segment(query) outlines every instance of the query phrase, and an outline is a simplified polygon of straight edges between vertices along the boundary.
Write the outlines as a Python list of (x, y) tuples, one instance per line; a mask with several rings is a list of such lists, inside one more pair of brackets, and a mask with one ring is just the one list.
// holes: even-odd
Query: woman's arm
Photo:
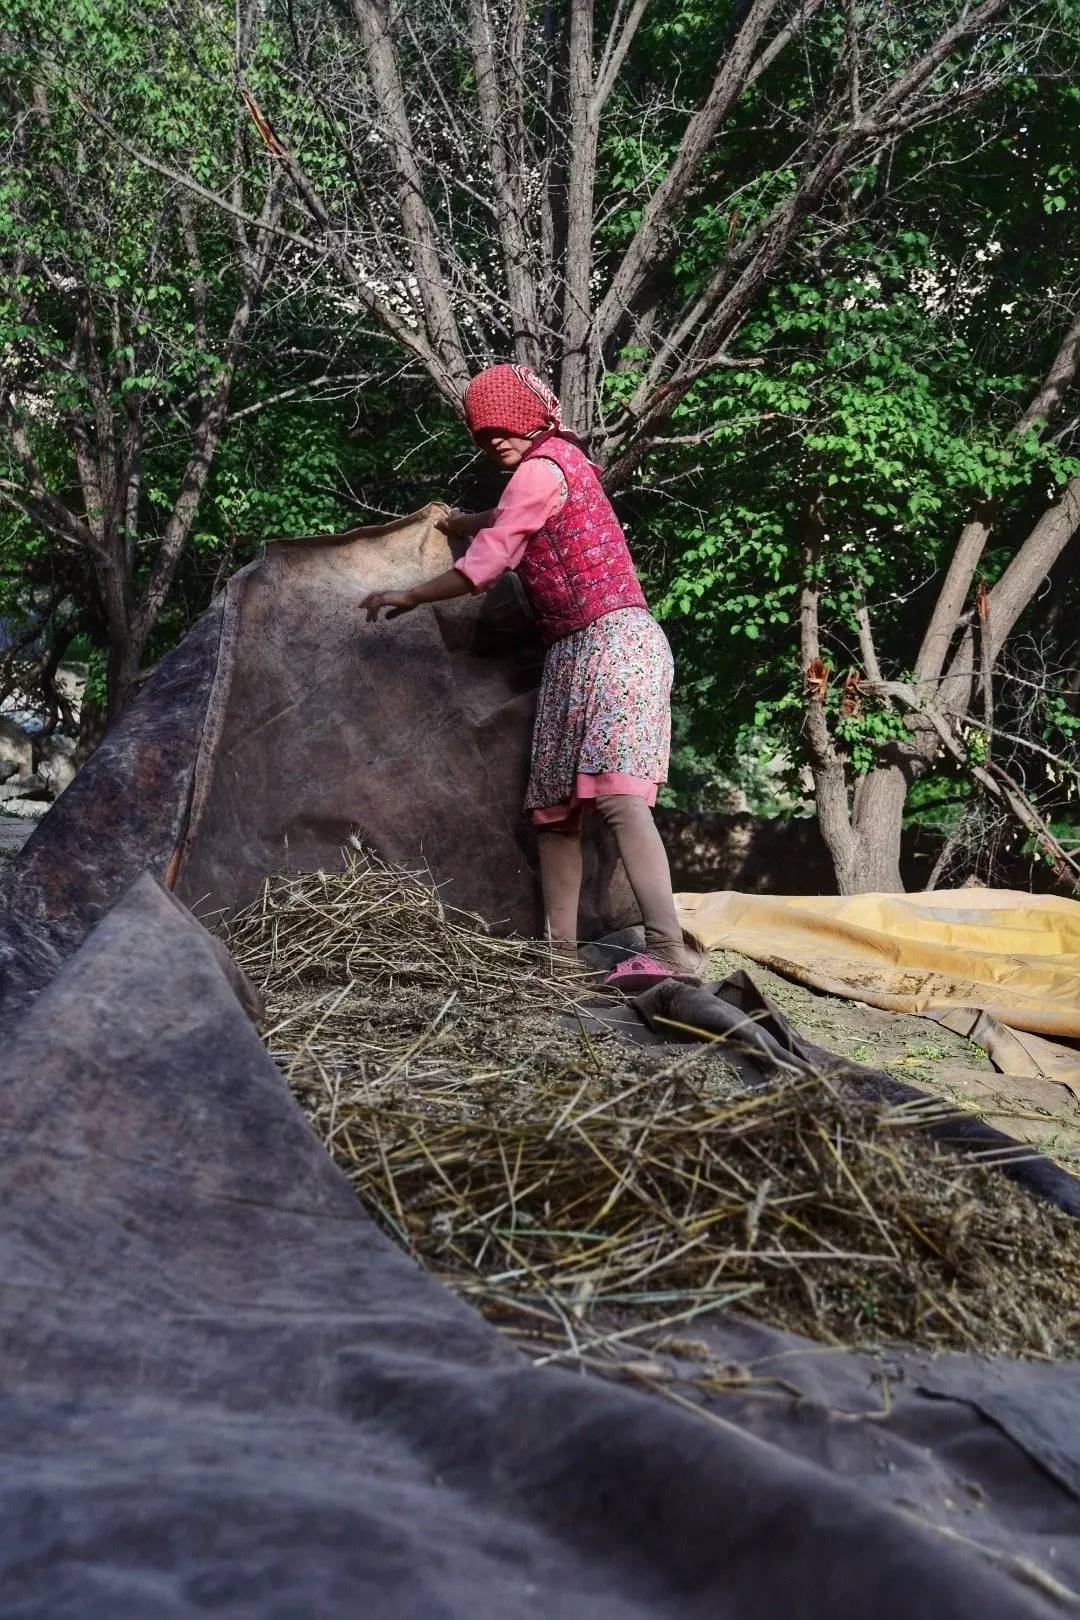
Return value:
[(506, 487), (502, 501), (490, 516), (490, 522), (480, 528), (464, 556), (457, 560), (455, 568), (466, 576), (477, 590), (485, 590), (506, 572), (520, 565), (529, 539), (541, 529), (561, 503), (565, 493), (565, 483), (557, 466), (549, 460), (537, 457), (524, 462), (517, 468)]
[(490, 509), (484, 512), (472, 513), (453, 511), (445, 518), (437, 520), (435, 527), (450, 538), (468, 538), (490, 525), (494, 519), (496, 509)]
[(454, 567), (427, 582), (402, 592), (371, 592), (360, 602), (360, 611), (366, 612), (369, 623), (377, 620), (381, 609), (386, 609), (386, 619), (393, 619), (423, 604), (452, 599), (470, 592), (473, 588), (469, 580)]
[(561, 502), (566, 488), (558, 469), (549, 461), (537, 459), (519, 466), (509, 483), (500, 506), (492, 511), (475, 514), (454, 513), (438, 522), (436, 527), (449, 536), (476, 534), (480, 536), (452, 569), (423, 584), (403, 592), (372, 592), (360, 604), (370, 624), (385, 609), (387, 619), (395, 618), (423, 604), (450, 599), (487, 588), (507, 570), (518, 566), (529, 536), (537, 531)]

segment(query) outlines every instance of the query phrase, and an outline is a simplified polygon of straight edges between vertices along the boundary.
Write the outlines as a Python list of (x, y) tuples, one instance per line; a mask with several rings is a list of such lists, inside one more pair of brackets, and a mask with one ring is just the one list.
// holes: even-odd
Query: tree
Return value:
[[(237, 88), (289, 190), (293, 243), (335, 269), (365, 315), (424, 370), (454, 406), (476, 364), (510, 353), (550, 373), (575, 424), (603, 457), (611, 490), (621, 491), (695, 381), (735, 361), (730, 347), (793, 245), (822, 217), (842, 230), (854, 176), (905, 138), (975, 106), (1017, 71), (1017, 53), (1036, 54), (1051, 20), (1049, 8), (989, 0), (959, 9), (943, 3), (914, 8), (776, 0), (701, 8), (623, 0), (599, 10), (588, 0), (536, 8), (521, 0), (468, 0), (395, 8), (379, 0), (352, 0), (346, 9), (316, 2), (302, 8), (268, 6), (253, 23), (259, 46), (236, 83), (221, 81), (223, 119), (233, 112)], [(234, 217), (244, 211), (162, 151), (143, 159)], [(687, 279), (680, 266), (696, 230), (719, 220), (707, 276)], [(768, 161), (749, 178), (740, 162), (733, 189), (726, 155), (750, 142)], [(130, 149), (119, 121), (99, 106), (98, 121)], [(169, 12), (192, 45), (186, 14)]]
[[(819, 510), (808, 510), (806, 546), (807, 574), (801, 600), (801, 648), (805, 677), (806, 724), (822, 832), (833, 856), (841, 893), (899, 889), (901, 817), (910, 786), (928, 773), (943, 749), (962, 761), (968, 753), (962, 734), (980, 694), (984, 728), (979, 745), (984, 751), (994, 732), (993, 697), (994, 671), (1009, 636), (1080, 526), (1080, 476), (1072, 475), (1053, 494), (995, 582), (978, 593), (973, 611), (967, 611), (972, 588), (1000, 503), (993, 497), (980, 502), (963, 526), (931, 614), (909, 681), (886, 680), (879, 662), (870, 615), (864, 604), (856, 612), (863, 674), (848, 678), (848, 714), (857, 712), (863, 690), (881, 705), (879, 713), (899, 721), (871, 769), (850, 784), (847, 762), (826, 719), (828, 673), (821, 656), (819, 604), (823, 530)], [(1073, 321), (1039, 390), (1016, 423), (1015, 436), (1020, 443), (1046, 430), (1080, 364), (1080, 319)], [(976, 756), (972, 762), (981, 784), (1003, 798), (1062, 865), (1063, 875), (1080, 883), (1080, 867), (1062, 857), (1032, 804), (1013, 781)]]
[[(695, 387), (676, 411), (663, 474), (681, 501), (641, 503), (640, 521), (664, 545), (666, 589), (661, 605), (679, 638), (680, 666), (697, 699), (690, 734), (706, 753), (732, 746), (736, 731), (783, 729), (811, 750), (819, 810), (842, 889), (897, 888), (904, 805), (944, 769), (962, 794), (973, 776), (1019, 818), (1044, 853), (1054, 847), (1032, 812), (1031, 792), (1074, 816), (1079, 775), (1065, 757), (1075, 736), (1075, 686), (1065, 670), (1076, 663), (1076, 581), (1065, 551), (1076, 528), (1071, 481), (1080, 471), (1075, 406), (1075, 213), (1068, 196), (1074, 174), (1076, 27), (1046, 42), (1038, 76), (1025, 70), (961, 122), (925, 133), (862, 173), (857, 184), (878, 197), (840, 232), (821, 220), (800, 242), (742, 330), (741, 345), (765, 360), (763, 371)], [(1022, 761), (1003, 782), (1004, 749), (987, 764), (986, 692), (993, 694), (993, 731)], [(658, 455), (646, 464), (645, 486), (659, 477)], [(1025, 668), (1008, 645), (1022, 632)], [(980, 601), (995, 627), (983, 638)], [(913, 715), (912, 697), (933, 714)], [(791, 622), (802, 622), (794, 651)]]
[[(281, 212), (283, 178), (249, 163), (237, 138), (217, 158), (205, 99), (177, 40), (165, 39), (155, 48), (90, 4), (53, 10), (36, 1), (9, 9), (5, 79), (7, 175), (3, 185), (2, 236), (5, 289), (0, 305), (0, 413), (8, 435), (0, 496), (30, 526), (27, 550), (41, 572), (63, 577), (59, 589), (37, 594), (36, 630), (45, 636), (57, 614), (68, 636), (99, 609), (107, 643), (109, 716), (125, 706), (188, 547), (229, 418), (237, 377), (251, 356), (259, 306), (281, 249), (273, 228)], [(56, 82), (57, 52), (71, 70), (77, 63), (111, 91), (128, 127), (162, 141), (207, 176), (230, 175), (231, 196), (251, 214), (225, 228), (222, 218), (101, 140), (80, 104)], [(67, 560), (59, 569), (39, 540), (42, 532)]]
[[(314, 1), (233, 9), (152, 3), (129, 21), (144, 57), (161, 50), (199, 81), (203, 124), (178, 138), (175, 117), (147, 130), (131, 118), (125, 92), (65, 47), (52, 50), (49, 92), (84, 109), (84, 137), (136, 164), (219, 228), (261, 230), (258, 207), (234, 183), (253, 184), (252, 138), (280, 183), (280, 215), (265, 226), (287, 260), (293, 289), (315, 284), (353, 320), (356, 345), (393, 357), (411, 388), (422, 377), (451, 411), (476, 366), (510, 355), (546, 370), (604, 468), (609, 489), (658, 539), (652, 566), (689, 637), (686, 662), (703, 684), (741, 661), (751, 637), (773, 637), (770, 676), (800, 666), (790, 642), (801, 586), (815, 584), (819, 635), (855, 649), (868, 569), (848, 562), (860, 529), (876, 580), (887, 577), (881, 533), (898, 524), (930, 569), (949, 567), (942, 536), (956, 506), (1010, 482), (990, 472), (1003, 405), (1017, 388), (980, 355), (971, 408), (958, 381), (963, 333), (942, 340), (911, 279), (950, 257), (937, 243), (950, 221), (929, 196), (979, 186), (971, 162), (1035, 74), (1059, 75), (1074, 0), (904, 7), (853, 0), (547, 0), (424, 0), (399, 9), (380, 0)], [(823, 801), (839, 793), (851, 831), (854, 750), (837, 729), (856, 722), (828, 711), (843, 782), (818, 768)], [(1009, 452), (1013, 491), (1050, 471), (1050, 441), (1033, 457), (1030, 433)], [(894, 695), (873, 707), (883, 742), (868, 764), (886, 769), (885, 750), (909, 736)], [(889, 861), (846, 857), (840, 820), (834, 842), (843, 885), (863, 885)], [(876, 364), (911, 338), (931, 345), (928, 372)], [(871, 628), (905, 674), (902, 615), (889, 612)], [(665, 522), (663, 503), (673, 492), (700, 505), (700, 544), (688, 525)], [(973, 448), (960, 422), (993, 395), (996, 417)], [(896, 842), (903, 799), (893, 796), (879, 837)], [(897, 455), (880, 439), (907, 413), (913, 419)], [(871, 283), (901, 295), (898, 324)], [(877, 445), (851, 421), (862, 414), (876, 424)], [(219, 132), (214, 160), (206, 158), (205, 124)], [(751, 531), (739, 538), (734, 492)], [(862, 327), (846, 331), (851, 298)], [(747, 579), (722, 598), (742, 567)]]
[[(263, 14), (261, 57), (238, 88), (288, 188), (294, 242), (330, 263), (373, 324), (406, 352), (454, 405), (475, 366), (509, 352), (551, 374), (571, 419), (603, 461), (611, 493), (632, 491), (653, 448), (710, 435), (692, 419), (703, 390), (727, 367), (744, 379), (765, 358), (746, 341), (781, 272), (811, 239), (819, 254), (861, 237), (888, 188), (875, 180), (906, 148), (991, 101), (1039, 59), (1059, 17), (1055, 5), (935, 5), (914, 9), (796, 0), (762, 0), (698, 11), (635, 0), (599, 7), (586, 0), (536, 10), (521, 0), (478, 0), (395, 9), (379, 0), (351, 0), (346, 11), (318, 4)], [(897, 882), (903, 771), (883, 763), (859, 787), (872, 835), (852, 822), (846, 767), (823, 728), (825, 714), (808, 701), (806, 712), (823, 826), (844, 888)], [(804, 663), (816, 659), (819, 547), (810, 539), (801, 612)], [(713, 52), (679, 63), (685, 41), (697, 46), (711, 33)], [(195, 183), (153, 152), (142, 154), (174, 177)], [(689, 433), (671, 435), (668, 423), (689, 415)], [(812, 527), (820, 507), (810, 498), (803, 518)], [(1049, 559), (1053, 547), (1037, 545), (1026, 557)]]

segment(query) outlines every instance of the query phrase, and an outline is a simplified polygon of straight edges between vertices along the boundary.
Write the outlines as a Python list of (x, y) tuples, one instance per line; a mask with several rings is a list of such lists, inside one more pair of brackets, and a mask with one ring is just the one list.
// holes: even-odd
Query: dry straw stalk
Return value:
[(429, 879), (350, 852), (343, 872), (275, 879), (229, 929), (230, 948), (268, 996), (267, 1042), (314, 1125), (367, 1208), (410, 1253), (543, 1359), (596, 1360), (699, 1317), (731, 1307), (832, 1344), (874, 1345), (889, 1341), (1047, 1357), (1071, 1354), (1080, 1335), (1080, 1242), (1069, 1218), (1038, 1203), (993, 1169), (941, 1151), (919, 1126), (919, 1110), (889, 1110), (859, 1101), (841, 1074), (776, 1073), (749, 1090), (716, 1047), (696, 1044), (647, 1049), (585, 1025), (588, 980), (538, 942), (496, 937), (481, 920), (448, 908)]

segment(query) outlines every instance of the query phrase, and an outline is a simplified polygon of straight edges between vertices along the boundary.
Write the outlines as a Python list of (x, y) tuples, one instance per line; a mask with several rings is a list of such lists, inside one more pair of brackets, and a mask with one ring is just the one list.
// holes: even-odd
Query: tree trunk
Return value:
[(860, 782), (856, 792), (854, 809), (849, 811), (842, 764), (837, 760), (827, 783), (820, 772), (815, 772), (818, 824), (833, 863), (840, 895), (881, 892), (903, 893), (900, 865), (902, 815), (908, 784), (904, 771), (897, 765), (875, 769)]
[(829, 785), (832, 791), (824, 785), (819, 774), (815, 771), (815, 792), (818, 824), (833, 865), (839, 894), (862, 893), (860, 853), (858, 841), (853, 835), (846, 803), (846, 793), (842, 779)]
[(108, 725), (107, 710), (105, 706), (94, 702), (84, 696), (80, 714), (79, 732), (75, 755), (75, 766), (80, 769), (94, 751), (105, 735)]
[(140, 659), (130, 636), (116, 636), (110, 631), (107, 670), (107, 693), (106, 726), (111, 727), (127, 708), (132, 698), (140, 665)]
[(903, 811), (909, 786), (908, 776), (897, 763), (875, 768), (861, 782), (854, 813), (857, 853), (855, 860), (843, 874), (838, 868), (838, 883), (842, 894), (882, 892), (903, 893), (900, 864)]
[(107, 639), (107, 666), (105, 726), (110, 728), (124, 711), (130, 701), (140, 666), (142, 647), (136, 636), (129, 585), (121, 565), (114, 560), (113, 566), (99, 570), (98, 579), (105, 619)]

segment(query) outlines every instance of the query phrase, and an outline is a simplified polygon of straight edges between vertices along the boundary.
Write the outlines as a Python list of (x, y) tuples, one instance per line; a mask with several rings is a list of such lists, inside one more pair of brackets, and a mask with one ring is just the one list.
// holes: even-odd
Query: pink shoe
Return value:
[(680, 977), (672, 969), (664, 966), (651, 957), (643, 954), (637, 954), (622, 963), (602, 981), (604, 987), (632, 993), (638, 993), (674, 977)]

